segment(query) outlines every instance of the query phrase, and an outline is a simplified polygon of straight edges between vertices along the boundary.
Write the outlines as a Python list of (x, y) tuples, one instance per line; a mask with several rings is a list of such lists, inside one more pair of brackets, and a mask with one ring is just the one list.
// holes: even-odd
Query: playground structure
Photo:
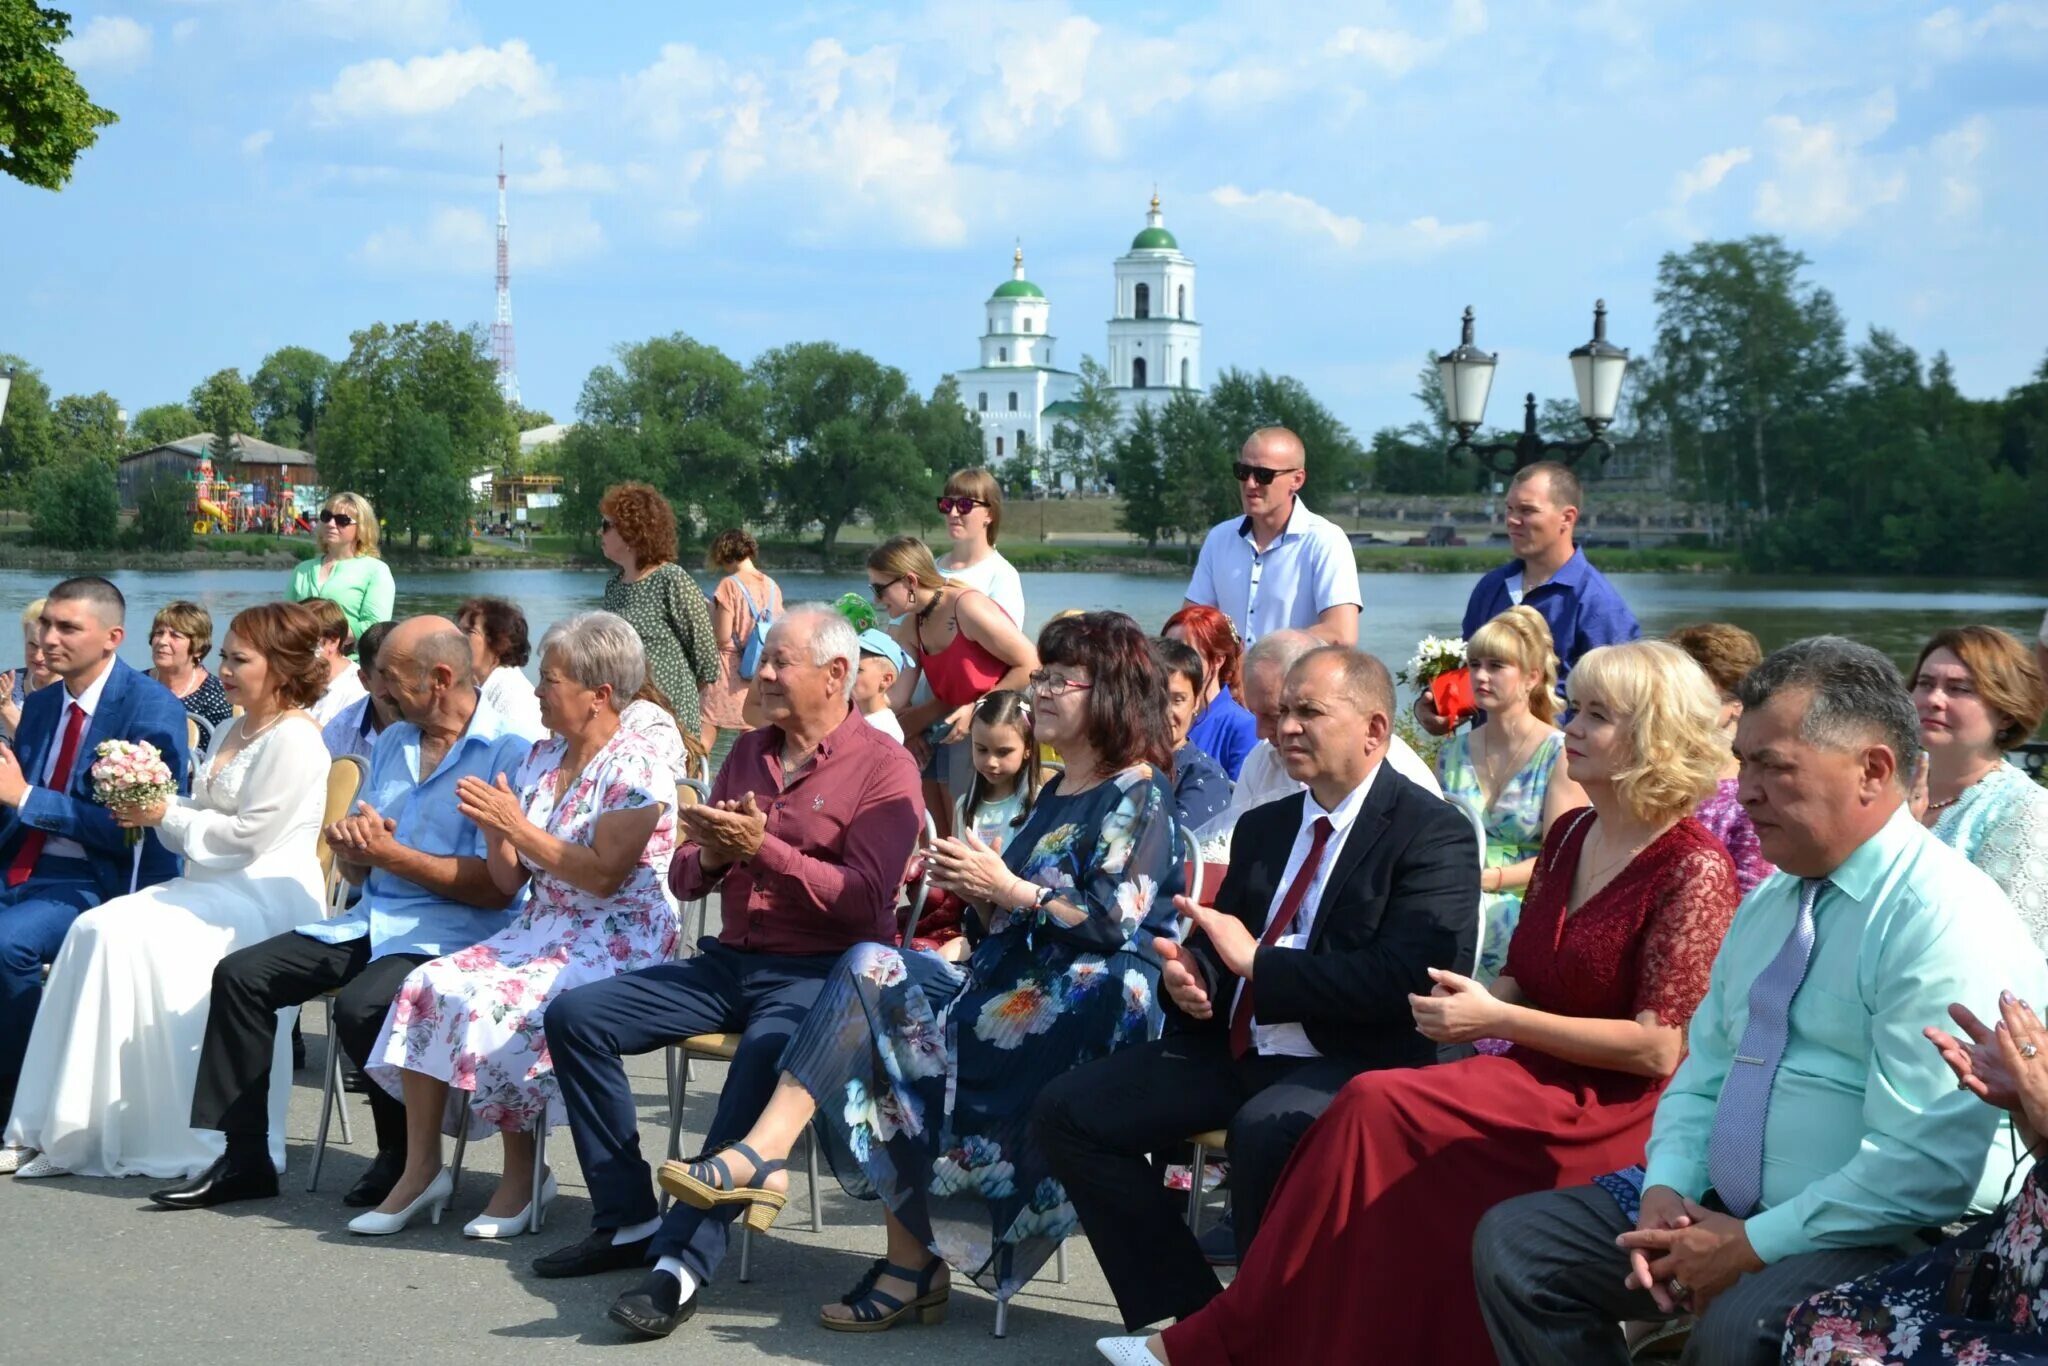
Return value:
[(290, 484), (279, 487), (274, 501), (268, 490), (258, 484), (237, 484), (216, 478), (212, 459), (203, 456), (193, 468), (189, 506), (194, 535), (248, 533), (271, 534), (312, 534), (311, 520), (301, 511), (301, 493), (307, 494), (305, 506), (318, 506), (312, 490), (303, 490)]

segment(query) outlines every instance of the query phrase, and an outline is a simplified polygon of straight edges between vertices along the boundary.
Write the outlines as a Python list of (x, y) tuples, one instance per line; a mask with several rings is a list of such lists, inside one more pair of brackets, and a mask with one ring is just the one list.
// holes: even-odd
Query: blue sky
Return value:
[(1657, 258), (1698, 238), (1774, 230), (1808, 253), (1858, 334), (1875, 322), (1953, 357), (1966, 392), (1994, 395), (2025, 378), (2048, 347), (2048, 176), (2048, 3), (1656, 3), (1640, 0), (1316, 4), (1220, 3), (462, 4), (455, 0), (193, 0), (99, 6), (75, 1), (73, 59), (96, 97), (122, 114), (58, 195), (0, 179), (0, 350), (28, 355), (58, 392), (108, 390), (133, 411), (288, 343), (345, 355), (350, 331), (384, 319), (490, 319), (496, 145), (505, 142), (512, 181), (514, 305), (524, 398), (567, 417), (588, 372), (620, 343), (680, 329), (744, 359), (787, 340), (833, 339), (903, 367), (921, 388), (975, 359), (983, 298), (1007, 273), (1013, 239), (1051, 299), (1063, 364), (1103, 350), (1111, 276), (1156, 183), (1180, 243), (1198, 261), (1207, 373), (1234, 365), (1299, 375), (1360, 433), (1416, 416), (1407, 393), (1424, 350), (1454, 344), (1460, 308), (1477, 307), (1482, 343), (1503, 353), (1491, 418), (1508, 424), (1520, 391), (1569, 397), (1565, 352), (1588, 336), (1593, 298), (1607, 297), (1615, 342), (1648, 349)]

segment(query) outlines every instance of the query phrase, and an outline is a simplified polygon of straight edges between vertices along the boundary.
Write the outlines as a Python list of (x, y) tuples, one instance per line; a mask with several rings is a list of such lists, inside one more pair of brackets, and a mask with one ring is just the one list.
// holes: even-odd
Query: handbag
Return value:
[(768, 635), (774, 619), (774, 613), (762, 611), (753, 600), (744, 582), (735, 575), (734, 582), (739, 588), (752, 616), (753, 628), (742, 638), (739, 665), (739, 677), (744, 680), (753, 680), (758, 670), (760, 661), (766, 647)]

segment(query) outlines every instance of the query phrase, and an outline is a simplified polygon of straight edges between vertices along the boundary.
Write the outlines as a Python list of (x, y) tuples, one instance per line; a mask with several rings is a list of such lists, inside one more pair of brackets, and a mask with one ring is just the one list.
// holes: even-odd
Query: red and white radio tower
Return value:
[(507, 403), (519, 403), (509, 279), (509, 233), (503, 144), (499, 144), (500, 162), (498, 174), (498, 210), (496, 236), (496, 315), (491, 331), (492, 348), (501, 394)]

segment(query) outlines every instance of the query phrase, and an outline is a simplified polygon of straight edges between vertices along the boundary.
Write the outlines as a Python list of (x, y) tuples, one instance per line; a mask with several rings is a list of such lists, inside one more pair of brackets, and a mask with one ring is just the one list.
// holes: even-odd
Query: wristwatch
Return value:
[(1038, 885), (1035, 889), (1035, 894), (1026, 909), (1033, 912), (1042, 911), (1057, 895), (1057, 889)]

